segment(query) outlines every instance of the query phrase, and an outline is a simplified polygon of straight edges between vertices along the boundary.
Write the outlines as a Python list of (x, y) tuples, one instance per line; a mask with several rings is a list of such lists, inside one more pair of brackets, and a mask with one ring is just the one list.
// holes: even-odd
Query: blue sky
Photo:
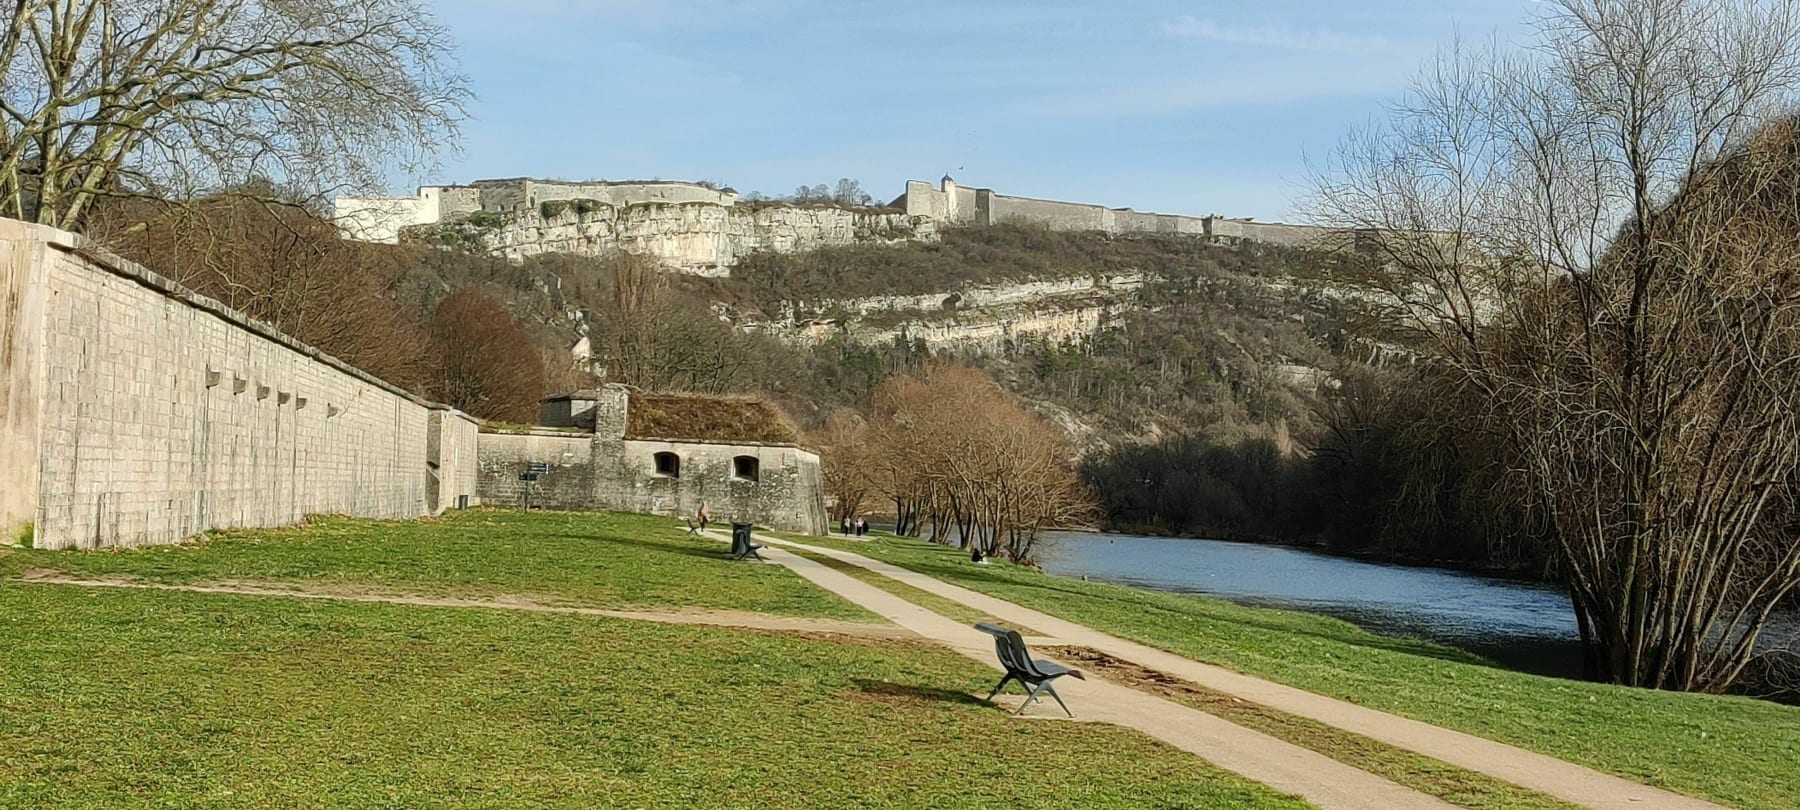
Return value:
[(1398, 93), (1421, 61), (1451, 37), (1515, 33), (1532, 8), (1530, 0), (1274, 0), (1270, 2), (1000, 2), (996, 0), (438, 0), (435, 9), (459, 41), (459, 58), (476, 94), (460, 153), (444, 155), (438, 177), (393, 179), (396, 192), (411, 184), (519, 176), (573, 179), (707, 179), (772, 194), (852, 176), (883, 201), (899, 195), (906, 179), (935, 180), (948, 171), (961, 182), (1007, 193), (1196, 215), (1209, 213), (1289, 220), (1307, 156), (1326, 153), (1347, 127), (1366, 120)]

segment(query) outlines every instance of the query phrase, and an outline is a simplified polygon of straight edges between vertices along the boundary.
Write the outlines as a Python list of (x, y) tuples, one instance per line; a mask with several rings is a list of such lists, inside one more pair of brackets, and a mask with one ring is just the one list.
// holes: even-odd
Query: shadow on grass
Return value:
[(559, 539), (628, 545), (660, 552), (723, 561), (730, 561), (729, 549), (726, 545), (707, 540), (691, 544), (676, 540), (654, 540), (640, 537), (615, 535), (609, 536), (566, 534), (553, 535)]
[(936, 701), (956, 703), (975, 706), (988, 706), (989, 704), (968, 693), (943, 688), (911, 685), (863, 678), (853, 678), (852, 683), (861, 692), (872, 697), (916, 701)]

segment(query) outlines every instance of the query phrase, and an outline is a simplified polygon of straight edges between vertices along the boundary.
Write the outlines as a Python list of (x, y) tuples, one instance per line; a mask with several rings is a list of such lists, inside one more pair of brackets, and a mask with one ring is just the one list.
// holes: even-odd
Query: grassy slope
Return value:
[(1075, 723), (1018, 722), (964, 694), (987, 687), (987, 669), (944, 651), (914, 646), (843, 643), (722, 629), (656, 625), (578, 616), (7, 583), (0, 589), (0, 649), (0, 806), (461, 807), (743, 807), (764, 806), (1303, 807), (1124, 729)]
[[(815, 640), (787, 635), (519, 612), (0, 582), (0, 806), (462, 807), (945, 806), (1297, 808), (1304, 806), (1125, 729), (1085, 724), (1015, 721), (967, 694), (988, 688), (992, 671), (946, 651), (915, 644)], [(0, 574), (38, 568), (176, 582), (246, 579), (472, 596), (523, 592), (583, 603), (731, 607), (838, 616), (860, 615), (779, 567), (722, 563), (722, 546), (668, 529), (668, 521), (626, 516), (474, 513), (431, 524), (323, 519), (304, 529), (226, 533), (190, 547), (95, 553), (0, 552)]]
[(1125, 637), (1298, 687), (1546, 753), (1670, 789), (1742, 807), (1792, 809), (1800, 785), (1800, 709), (1744, 698), (1655, 692), (1535, 676), (1487, 666), (1474, 657), (1434, 644), (1373, 635), (1338, 620), (1298, 613), (1242, 607), (1216, 600), (1050, 576), (1037, 571), (999, 563), (977, 568), (956, 552), (915, 541), (881, 538), (873, 542), (823, 541), (836, 547), (878, 558)]
[(475, 510), (432, 521), (380, 521), (319, 517), (303, 528), (220, 532), (194, 544), (127, 551), (71, 552), (0, 550), (0, 576), (12, 576), (31, 568), (56, 570), (77, 576), (111, 576), (184, 583), (249, 580), (471, 597), (524, 595), (548, 602), (598, 607), (680, 607), (734, 609), (781, 614), (872, 621), (877, 617), (777, 566), (750, 566), (728, 561), (720, 543), (688, 535), (670, 519), (621, 514), (532, 513)]

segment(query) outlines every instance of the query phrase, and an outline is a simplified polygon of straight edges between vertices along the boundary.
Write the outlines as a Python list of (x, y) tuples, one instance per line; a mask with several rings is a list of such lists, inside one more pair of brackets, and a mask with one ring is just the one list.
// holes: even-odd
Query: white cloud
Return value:
[(1322, 29), (1298, 30), (1284, 26), (1269, 25), (1249, 27), (1224, 25), (1212, 20), (1183, 16), (1161, 24), (1162, 33), (1171, 36), (1254, 48), (1287, 50), (1320, 53), (1365, 53), (1386, 48), (1390, 43), (1382, 37), (1353, 34)]

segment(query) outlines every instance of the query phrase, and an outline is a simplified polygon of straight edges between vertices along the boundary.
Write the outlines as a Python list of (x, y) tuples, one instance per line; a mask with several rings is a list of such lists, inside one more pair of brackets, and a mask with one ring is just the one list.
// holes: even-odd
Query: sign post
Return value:
[(525, 483), (523, 494), (523, 510), (529, 512), (531, 505), (531, 496), (536, 483), (542, 475), (549, 474), (549, 465), (544, 462), (529, 462), (525, 472), (520, 473), (519, 479)]

